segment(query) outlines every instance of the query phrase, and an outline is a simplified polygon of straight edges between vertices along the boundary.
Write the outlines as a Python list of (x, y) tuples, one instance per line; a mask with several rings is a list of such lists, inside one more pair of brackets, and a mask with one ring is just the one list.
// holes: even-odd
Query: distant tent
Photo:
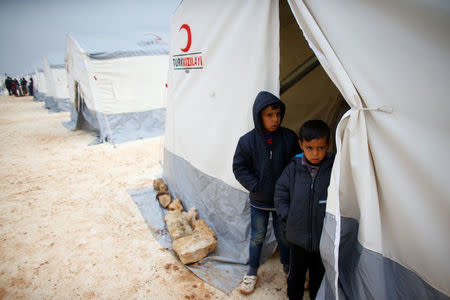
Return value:
[(3, 94), (7, 95), (8, 93), (6, 89), (5, 82), (5, 81), (7, 77), (4, 75), (0, 75), (0, 95), (5, 95)]
[(235, 179), (232, 172), (232, 159), (238, 138), (253, 127), (252, 104), (258, 91), (267, 90), (280, 95), (287, 106), (287, 114), (283, 123), (297, 132), (301, 123), (310, 118), (321, 118), (333, 124), (346, 109), (347, 102), (351, 108), (343, 116), (336, 130), (337, 155), (328, 194), (327, 211), (321, 242), (321, 252), (327, 271), (318, 298), (361, 299), (447, 299), (450, 294), (450, 271), (448, 255), (450, 247), (450, 209), (448, 176), (450, 139), (449, 113), (450, 77), (450, 4), (445, 1), (346, 1), (344, 5), (339, 1), (291, 0), (287, 1), (215, 1), (183, 0), (171, 19), (171, 38), (164, 162), (164, 176), (174, 196), (181, 198), (188, 209), (195, 206), (200, 214), (218, 234), (219, 248), (215, 255), (234, 262), (241, 262), (248, 258), (249, 208), (246, 191)]
[(55, 112), (70, 111), (69, 94), (67, 82), (67, 73), (65, 69), (64, 64), (57, 64), (56, 60), (50, 60), (50, 62), (48, 57), (44, 57), (43, 68), (47, 86), (47, 92), (45, 100), (45, 107), (51, 111)]
[(47, 94), (47, 85), (45, 77), (45, 75), (42, 69), (35, 68), (35, 72), (32, 77), (33, 79), (33, 98), (35, 101), (44, 102)]
[(101, 141), (109, 141), (113, 143), (118, 143), (136, 139), (163, 135), (164, 131), (165, 109), (165, 85), (167, 81), (168, 51), (168, 43), (159, 35), (148, 34), (129, 34), (125, 36), (116, 35), (110, 39), (102, 37), (85, 37), (76, 40), (72, 35), (67, 35), (66, 58), (66, 66), (68, 73), (71, 104), (71, 121), (65, 125), (70, 129), (83, 128), (97, 131)]

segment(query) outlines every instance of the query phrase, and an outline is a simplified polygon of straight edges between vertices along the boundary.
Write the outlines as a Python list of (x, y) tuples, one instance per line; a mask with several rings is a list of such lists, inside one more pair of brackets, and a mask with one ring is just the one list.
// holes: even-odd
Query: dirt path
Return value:
[(0, 105), (0, 299), (285, 299), (285, 283), (277, 257), (273, 258), (261, 268), (259, 286), (252, 296), (242, 297), (237, 290), (228, 295), (206, 284), (189, 271), (175, 258), (155, 241), (137, 207), (125, 190), (151, 184), (152, 173), (159, 171), (163, 148), (162, 139), (147, 139), (121, 144), (115, 148), (109, 144), (87, 146), (95, 138), (84, 131), (69, 132), (60, 122), (70, 119), (68, 113), (50, 114), (42, 107), (42, 103), (33, 102), (31, 97), (1, 97)]

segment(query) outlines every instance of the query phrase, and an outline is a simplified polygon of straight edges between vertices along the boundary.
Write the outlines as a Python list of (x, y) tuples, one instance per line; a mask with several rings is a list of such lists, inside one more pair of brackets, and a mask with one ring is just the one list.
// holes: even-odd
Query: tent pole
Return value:
[(313, 55), (289, 74), (283, 79), (280, 82), (280, 95), (281, 95), (307, 75), (318, 66), (320, 65), (319, 61), (315, 55)]

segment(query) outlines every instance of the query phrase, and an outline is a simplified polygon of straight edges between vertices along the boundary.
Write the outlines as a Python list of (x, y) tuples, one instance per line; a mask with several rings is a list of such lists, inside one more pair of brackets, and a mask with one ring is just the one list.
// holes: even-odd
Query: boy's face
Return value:
[(278, 128), (281, 122), (281, 108), (279, 107), (275, 109), (274, 109), (269, 105), (268, 107), (264, 108), (261, 112), (262, 121), (264, 129), (264, 133), (266, 133), (266, 134), (275, 132)]
[(313, 139), (309, 141), (304, 140), (304, 141), (299, 140), (299, 144), (301, 148), (304, 152), (305, 157), (306, 156), (307, 160), (313, 164), (318, 164), (322, 162), (326, 156), (329, 145), (327, 138), (316, 138), (318, 139)]

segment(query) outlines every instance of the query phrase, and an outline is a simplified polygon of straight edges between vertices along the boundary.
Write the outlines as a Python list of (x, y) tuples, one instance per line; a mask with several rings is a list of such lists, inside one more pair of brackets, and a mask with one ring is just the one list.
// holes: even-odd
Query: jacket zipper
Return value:
[[(267, 151), (268, 149), (269, 151), (269, 161), (272, 160), (272, 151), (268, 145), (264, 138), (263, 137), (265, 145)], [(265, 172), (268, 166), (268, 164), (265, 164), (263, 171), (264, 170), (263, 172)], [(270, 165), (270, 162), (269, 163)]]
[[(309, 216), (310, 224), (309, 235), (309, 248), (311, 252), (312, 250), (312, 229), (313, 225), (312, 216), (312, 207), (314, 196), (314, 188), (315, 178), (312, 178), (312, 180), (310, 188), (310, 193), (311, 195), (309, 203)], [(317, 177), (317, 173), (316, 176), (314, 177)]]

